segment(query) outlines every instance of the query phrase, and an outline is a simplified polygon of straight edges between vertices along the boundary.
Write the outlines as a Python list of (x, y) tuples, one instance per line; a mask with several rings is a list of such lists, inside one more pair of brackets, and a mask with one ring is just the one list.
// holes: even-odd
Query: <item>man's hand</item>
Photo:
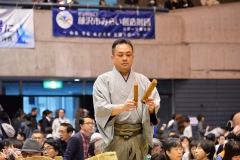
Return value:
[(143, 103), (144, 101), (147, 106), (150, 114), (153, 114), (155, 111), (154, 99), (150, 97), (145, 100), (143, 100)]
[(138, 105), (138, 102), (136, 102), (132, 99), (133, 100), (127, 100), (124, 104), (122, 109), (124, 110), (122, 111), (131, 111), (135, 110)]

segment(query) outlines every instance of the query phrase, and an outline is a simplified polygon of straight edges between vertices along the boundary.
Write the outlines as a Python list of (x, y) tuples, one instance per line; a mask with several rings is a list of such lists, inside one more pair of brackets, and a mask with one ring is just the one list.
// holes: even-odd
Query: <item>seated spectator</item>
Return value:
[(224, 144), (225, 139), (224, 135), (219, 135), (221, 136), (217, 137), (217, 141), (218, 143), (219, 144), (215, 145), (215, 149), (217, 153), (219, 146)]
[(17, 139), (20, 141), (24, 142), (26, 139), (26, 134), (22, 132), (21, 132), (17, 134)]
[(31, 138), (38, 141), (40, 145), (41, 147), (44, 141), (44, 136), (42, 132), (39, 130), (37, 129), (33, 131), (32, 134)]
[(10, 142), (10, 148), (13, 148), (22, 149), (23, 143), (23, 142), (15, 138), (8, 138), (8, 139)]
[(27, 139), (24, 144), (21, 150), (21, 153), (24, 159), (25, 158), (35, 156), (41, 156), (42, 150), (41, 152), (41, 147), (38, 141), (30, 139)]
[(191, 0), (180, 0), (179, 3), (179, 8), (185, 8), (194, 7), (194, 5)]
[(201, 140), (198, 144), (198, 145), (195, 151), (196, 160), (205, 160), (203, 159), (213, 160), (213, 157), (215, 153), (215, 146), (213, 142), (209, 140)]
[(11, 143), (9, 139), (4, 139), (3, 142), (4, 149), (8, 149), (11, 145)]
[(190, 149), (190, 152), (184, 153), (182, 160), (185, 160), (196, 159), (195, 151), (198, 145), (198, 140), (192, 140), (190, 144), (189, 151)]
[(94, 141), (90, 143), (88, 150), (88, 157), (92, 157), (98, 155), (102, 153), (101, 146), (103, 141), (101, 140), (103, 139), (99, 139), (99, 140)]
[(184, 137), (179, 138), (181, 139), (181, 143), (183, 148), (184, 153), (189, 153), (189, 146), (191, 142), (188, 137), (182, 136)]
[(176, 138), (167, 138), (165, 145), (164, 143), (165, 155), (168, 160), (180, 160), (182, 159), (183, 153), (182, 147), (180, 141)]
[(64, 155), (67, 145), (67, 144), (69, 140), (72, 135), (73, 131), (73, 126), (71, 124), (67, 123), (62, 123), (58, 132), (59, 132), (60, 136), (61, 137), (56, 140), (58, 144), (60, 147), (60, 154), (63, 155)]
[(150, 0), (148, 5), (146, 6), (149, 7), (158, 7), (158, 6), (155, 0)]
[(225, 144), (224, 151), (225, 149), (225, 154), (223, 158), (223, 160), (239, 160), (240, 156), (240, 143), (236, 141), (231, 140), (230, 142), (229, 140), (229, 142)]
[(52, 139), (47, 139), (43, 144), (42, 151), (43, 149), (43, 155), (47, 157), (49, 157), (53, 159), (56, 157), (54, 156), (59, 156), (60, 151), (60, 147), (59, 146), (55, 140), (51, 138)]
[(215, 0), (200, 0), (200, 1), (203, 7), (204, 6), (210, 6), (218, 4), (220, 4), (219, 1)]
[(171, 10), (174, 10), (179, 8), (178, 3), (178, 1), (176, 0), (167, 0), (164, 5), (164, 8), (167, 8)]
[(162, 147), (162, 143), (158, 140), (160, 139), (153, 138), (152, 140), (153, 144), (153, 148), (149, 147), (148, 155), (149, 153), (151, 156), (157, 153), (161, 153)]

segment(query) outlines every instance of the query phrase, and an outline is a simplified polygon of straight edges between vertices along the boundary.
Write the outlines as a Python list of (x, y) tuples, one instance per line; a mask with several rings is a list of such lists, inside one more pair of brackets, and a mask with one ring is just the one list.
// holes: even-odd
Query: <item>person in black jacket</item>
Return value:
[(42, 122), (42, 126), (41, 130), (44, 134), (45, 133), (45, 129), (50, 127), (51, 129), (53, 121), (52, 116), (52, 111), (47, 110), (46, 112), (46, 116), (43, 120)]
[(83, 160), (88, 158), (88, 150), (90, 143), (90, 135), (92, 134), (94, 123), (93, 119), (89, 116), (84, 116), (86, 117), (80, 118), (79, 123), (80, 127), (80, 131), (74, 135), (69, 139), (67, 147), (65, 152), (64, 155), (65, 160)]

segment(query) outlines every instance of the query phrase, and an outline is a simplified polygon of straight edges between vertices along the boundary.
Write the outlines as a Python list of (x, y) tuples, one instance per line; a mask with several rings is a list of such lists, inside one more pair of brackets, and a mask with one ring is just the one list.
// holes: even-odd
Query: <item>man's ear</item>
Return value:
[(170, 152), (167, 150), (166, 152), (169, 157)]
[(113, 62), (114, 59), (114, 55), (112, 53), (111, 58)]

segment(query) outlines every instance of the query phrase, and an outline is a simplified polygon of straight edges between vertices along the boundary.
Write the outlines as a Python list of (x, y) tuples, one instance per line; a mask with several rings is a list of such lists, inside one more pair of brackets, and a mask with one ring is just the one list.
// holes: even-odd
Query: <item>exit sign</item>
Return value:
[(43, 88), (48, 89), (59, 89), (63, 87), (63, 82), (61, 81), (43, 81)]

